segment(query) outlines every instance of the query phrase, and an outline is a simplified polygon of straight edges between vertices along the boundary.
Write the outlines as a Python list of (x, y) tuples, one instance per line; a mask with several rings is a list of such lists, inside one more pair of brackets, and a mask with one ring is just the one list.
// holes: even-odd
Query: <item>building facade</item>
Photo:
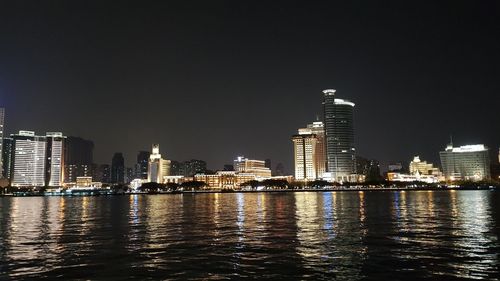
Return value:
[(45, 185), (51, 187), (59, 187), (63, 185), (63, 173), (65, 165), (64, 162), (65, 138), (61, 132), (47, 132), (46, 135), (47, 148), (46, 155), (47, 153), (46, 164), (46, 181)]
[(45, 185), (46, 167), (46, 137), (36, 136), (34, 132), (30, 131), (21, 131), (17, 134), (11, 135), (13, 142), (13, 157), (12, 172), (11, 185), (17, 187), (41, 187)]
[(353, 122), (354, 108), (355, 104), (347, 100), (335, 98), (335, 94), (336, 90), (331, 89), (323, 90), (324, 98), (323, 102), (324, 110), (324, 127), (326, 142), (326, 155), (327, 169), (334, 181), (348, 181), (356, 171), (354, 137), (354, 126)]
[(79, 137), (70, 136), (65, 139), (65, 147), (64, 160), (65, 164), (64, 177), (64, 182), (76, 182), (76, 177), (86, 177), (95, 176), (93, 169), (93, 156), (94, 144), (92, 141), (84, 139)]
[(162, 183), (165, 176), (170, 176), (170, 164), (171, 164), (170, 160), (163, 159), (160, 152), (159, 144), (153, 144), (152, 149), (152, 153), (151, 153), (148, 165), (148, 182)]
[(136, 173), (136, 178), (141, 179), (147, 179), (148, 175), (148, 165), (150, 154), (150, 152), (146, 151), (139, 151), (138, 156), (137, 154)]
[(440, 156), (443, 172), (445, 179), (449, 181), (462, 180), (469, 180), (476, 181), (490, 179), (490, 166), (489, 151), (487, 147), (482, 144), (472, 145), (468, 145), (457, 147), (455, 147), (451, 144), (447, 146), (445, 150), (440, 152)]
[(3, 170), (3, 147), (4, 129), (5, 113), (5, 109), (1, 107), (0, 108), (0, 175), (5, 178)]
[(12, 171), (12, 159), (13, 155), (12, 153), (13, 143), (13, 139), (11, 138), (3, 138), (2, 159), (2, 177), (8, 179), (12, 178), (11, 177)]
[(265, 167), (265, 161), (261, 160), (254, 160), (246, 158), (243, 156), (238, 156), (234, 161), (234, 165), (233, 165), (236, 172), (246, 173), (253, 174), (258, 177), (261, 178), (270, 178), (271, 176), (271, 171), (269, 168)]
[(419, 156), (415, 156), (411, 162), (410, 161), (409, 168), (410, 174), (414, 175), (418, 173), (421, 175), (432, 175), (438, 177), (440, 177), (442, 173), (441, 172), (440, 170), (431, 163), (427, 163), (426, 161), (422, 161)]
[(124, 158), (122, 153), (117, 152), (113, 155), (111, 167), (111, 183), (124, 183), (125, 181), (125, 163)]
[(300, 180), (315, 180), (318, 176), (317, 172), (316, 153), (317, 138), (315, 134), (311, 134), (309, 129), (307, 132), (299, 130), (299, 134), (292, 137), (292, 139), (294, 146), (294, 153), (295, 175), (295, 179)]

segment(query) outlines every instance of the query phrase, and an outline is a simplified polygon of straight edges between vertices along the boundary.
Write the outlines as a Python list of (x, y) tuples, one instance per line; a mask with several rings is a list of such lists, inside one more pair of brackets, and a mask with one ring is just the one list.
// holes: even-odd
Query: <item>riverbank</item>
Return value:
[(51, 196), (106, 196), (129, 195), (153, 195), (176, 194), (195, 194), (218, 193), (279, 193), (302, 192), (376, 192), (399, 191), (446, 191), (469, 190), (489, 190), (496, 191), (500, 189), (496, 186), (470, 186), (462, 187), (458, 186), (448, 187), (368, 187), (354, 187), (349, 187), (314, 188), (294, 189), (262, 189), (240, 190), (225, 189), (221, 190), (187, 190), (143, 192), (144, 191), (114, 192), (108, 189), (94, 190), (91, 192), (77, 192), (71, 193), (63, 192), (59, 193), (49, 192), (18, 192), (6, 194), (0, 194), (0, 197), (8, 197)]

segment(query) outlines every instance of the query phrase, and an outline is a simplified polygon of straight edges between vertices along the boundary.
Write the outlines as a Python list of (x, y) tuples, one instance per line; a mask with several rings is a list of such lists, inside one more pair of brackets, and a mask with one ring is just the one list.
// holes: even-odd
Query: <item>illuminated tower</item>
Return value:
[(13, 166), (12, 186), (36, 186), (40, 187), (45, 185), (46, 161), (46, 137), (35, 136), (35, 133), (31, 131), (20, 131), (19, 134), (11, 135), (13, 142)]
[(47, 132), (46, 135), (47, 148), (46, 155), (46, 180), (45, 185), (51, 187), (58, 187), (62, 186), (63, 181), (64, 161), (64, 150), (65, 138), (61, 132)]
[(354, 135), (353, 113), (355, 104), (347, 100), (335, 98), (335, 94), (336, 90), (331, 89), (323, 90), (324, 98), (323, 104), (324, 106), (324, 123), (326, 142), (327, 171), (332, 174), (332, 178), (336, 181), (349, 181), (349, 177), (355, 173), (355, 158)]
[(150, 182), (163, 183), (163, 177), (170, 175), (170, 160), (162, 159), (159, 148), (159, 144), (153, 144), (148, 166), (148, 181)]
[(316, 153), (317, 138), (315, 134), (312, 134), (309, 129), (300, 129), (298, 135), (294, 135), (292, 138), (294, 145), (294, 152), (295, 174), (295, 179), (300, 180), (314, 180), (317, 178)]
[(4, 174), (3, 171), (3, 156), (3, 143), (4, 125), (4, 120), (5, 112), (4, 108), (0, 108), (0, 177)]

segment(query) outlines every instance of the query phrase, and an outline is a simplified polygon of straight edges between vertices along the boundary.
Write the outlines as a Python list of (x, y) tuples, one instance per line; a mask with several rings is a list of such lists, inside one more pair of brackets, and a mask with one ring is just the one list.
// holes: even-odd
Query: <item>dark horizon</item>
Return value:
[(451, 134), (456, 145), (485, 143), (495, 156), (499, 148), (498, 109), (500, 50), (500, 21), (499, 4), (495, 1), (481, 1), (350, 3), (292, 3), (280, 1), (262, 4), (221, 1), (214, 3), (190, 1), (162, 3), (144, 3), (54, 2), (17, 1), (0, 3), (0, 105), (6, 108), (6, 134), (31, 129), (40, 134), (50, 131), (61, 131), (68, 136), (78, 136), (95, 142), (94, 158), (96, 163), (110, 163), (114, 152), (123, 152), (127, 166), (131, 166), (140, 150), (150, 150), (152, 143), (158, 143), (165, 158), (181, 161), (194, 158), (207, 161), (208, 169), (221, 169), (239, 155), (257, 159), (272, 158), (273, 166), (282, 161), (288, 174), (293, 170), (292, 135), (322, 114), (322, 89), (337, 89), (337, 97), (354, 101), (355, 139), (358, 156), (380, 160), (383, 170), (388, 162), (410, 161), (414, 154), (439, 166), (439, 151), (445, 148)]

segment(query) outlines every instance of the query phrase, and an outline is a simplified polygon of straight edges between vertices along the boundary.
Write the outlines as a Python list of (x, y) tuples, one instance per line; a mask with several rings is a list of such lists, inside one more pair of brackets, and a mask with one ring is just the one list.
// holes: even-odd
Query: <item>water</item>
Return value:
[(239, 279), (326, 280), (478, 279), (497, 280), (499, 273), (500, 193), (491, 191), (404, 191), (398, 192), (342, 192), (248, 193), (110, 196), (112, 197), (56, 197), (0, 198), (0, 280), (41, 278), (66, 280), (71, 279), (113, 280), (132, 279), (202, 280)]

